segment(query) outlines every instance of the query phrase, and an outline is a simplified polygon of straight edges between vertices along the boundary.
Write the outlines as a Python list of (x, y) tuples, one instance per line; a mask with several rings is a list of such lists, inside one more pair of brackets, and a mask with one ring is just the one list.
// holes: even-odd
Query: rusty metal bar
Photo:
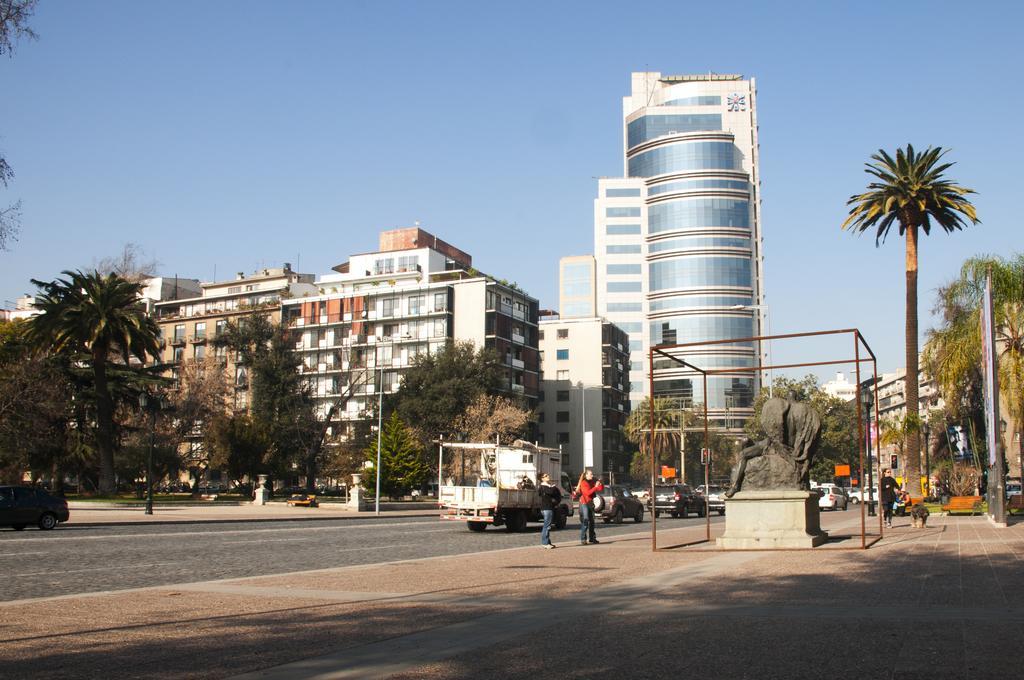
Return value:
[(861, 491), (862, 501), (860, 504), (861, 516), (861, 548), (866, 550), (866, 513), (863, 500), (863, 482), (865, 433), (862, 423), (862, 409), (860, 397), (860, 368), (859, 353), (860, 345), (858, 341), (859, 332), (855, 334), (854, 341), (855, 356), (858, 360), (855, 365), (855, 370), (857, 390), (856, 395), (856, 414), (858, 438), (858, 447), (860, 474)]
[(654, 407), (654, 347), (649, 353), (649, 395), (648, 399), (649, 417), (649, 424), (648, 443), (651, 462), (651, 487), (649, 496), (651, 504), (652, 542), (652, 552), (657, 552), (657, 523), (656, 500), (656, 460), (654, 442), (655, 430)]
[(711, 462), (711, 449), (709, 439), (708, 406), (708, 375), (704, 372), (703, 378), (704, 426), (704, 446), (707, 451), (708, 459), (704, 466), (705, 476), (705, 490), (704, 494), (705, 502), (706, 536), (706, 540), (710, 542), (710, 532), (709, 487), (709, 473)]

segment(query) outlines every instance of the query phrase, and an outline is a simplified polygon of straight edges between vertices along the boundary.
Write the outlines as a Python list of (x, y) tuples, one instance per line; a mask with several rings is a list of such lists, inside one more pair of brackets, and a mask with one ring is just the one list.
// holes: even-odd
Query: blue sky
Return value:
[[(1024, 14), (1017, 3), (881, 2), (836, 3), (364, 2), (77, 2), (42, 0), (32, 25), (41, 37), (0, 62), (0, 148), (18, 175), (0, 201), (24, 200), (21, 240), (0, 257), (0, 300), (31, 291), (30, 278), (52, 278), (62, 269), (84, 267), (134, 241), (163, 263), (163, 274), (208, 279), (288, 261), (320, 274), (353, 253), (375, 249), (378, 230), (421, 222), (423, 227), (469, 252), (480, 269), (518, 282), (548, 307), (557, 307), (557, 260), (562, 255), (591, 253), (595, 177), (621, 175), (621, 103), (632, 71), (740, 73), (757, 78), (767, 292), (773, 333), (856, 326), (866, 334), (886, 371), (903, 365), (903, 245), (896, 237), (876, 250), (873, 238), (840, 233), (845, 199), (866, 185), (862, 165), (875, 150), (909, 143), (952, 147), (953, 177), (974, 189), (982, 225), (952, 236), (934, 232), (921, 246), (921, 308), (924, 331), (936, 289), (972, 253), (1012, 253), (1021, 247), (1012, 159), (1022, 158), (1019, 30)], [(848, 345), (776, 346), (776, 362), (848, 354)]]

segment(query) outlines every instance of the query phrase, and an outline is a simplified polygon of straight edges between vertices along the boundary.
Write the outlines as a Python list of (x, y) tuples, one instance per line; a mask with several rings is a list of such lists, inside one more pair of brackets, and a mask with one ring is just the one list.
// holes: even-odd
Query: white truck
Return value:
[(541, 474), (547, 473), (554, 482), (558, 483), (563, 497), (555, 513), (554, 528), (563, 529), (573, 512), (573, 505), (570, 494), (571, 482), (567, 474), (562, 471), (562, 455), (560, 450), (541, 447), (519, 439), (510, 445), (486, 443), (441, 443), (438, 470), (445, 470), (445, 451), (455, 454), (448, 469), (459, 473), (462, 484), (455, 484), (451, 477), (446, 484), (440, 484), (441, 519), (453, 521), (465, 521), (471, 531), (484, 531), (488, 525), (505, 526), (508, 532), (522, 531), (529, 521), (542, 521), (537, 488)]

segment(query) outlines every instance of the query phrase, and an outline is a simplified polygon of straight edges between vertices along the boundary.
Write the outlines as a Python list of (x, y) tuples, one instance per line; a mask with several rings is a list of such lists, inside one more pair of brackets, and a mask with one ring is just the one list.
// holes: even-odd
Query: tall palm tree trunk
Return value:
[(115, 490), (113, 416), (113, 402), (109, 389), (106, 373), (106, 349), (100, 346), (95, 346), (93, 350), (93, 365), (96, 395), (97, 445), (100, 466), (99, 485), (100, 494), (113, 494)]
[[(908, 224), (906, 230), (906, 280), (905, 347), (906, 351), (905, 400), (908, 422), (916, 424), (918, 413), (919, 385), (918, 312), (918, 225)], [(904, 482), (904, 488), (914, 495), (920, 494), (920, 448), (919, 435), (915, 427), (913, 432), (907, 432), (903, 462), (906, 478)]]

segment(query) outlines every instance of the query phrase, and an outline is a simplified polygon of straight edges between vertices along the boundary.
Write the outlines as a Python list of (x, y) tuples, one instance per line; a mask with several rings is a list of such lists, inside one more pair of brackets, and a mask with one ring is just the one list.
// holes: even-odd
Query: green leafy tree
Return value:
[(219, 416), (210, 421), (204, 430), (204, 442), (211, 466), (227, 471), (231, 478), (237, 481), (248, 475), (255, 484), (256, 476), (267, 471), (265, 461), (271, 448), (271, 441), (264, 429), (246, 413)]
[[(919, 346), (918, 341), (918, 246), (919, 230), (929, 236), (933, 223), (948, 233), (965, 228), (970, 223), (979, 224), (974, 205), (965, 197), (975, 191), (958, 185), (946, 178), (944, 174), (954, 163), (941, 162), (946, 152), (940, 147), (929, 147), (921, 154), (908, 144), (906, 149), (897, 149), (895, 159), (883, 150), (871, 156), (873, 163), (866, 164), (866, 172), (876, 178), (868, 186), (866, 192), (851, 196), (847, 202), (851, 209), (841, 228), (860, 233), (874, 229), (877, 244), (883, 243), (893, 225), (897, 223), (899, 235), (905, 237), (906, 249), (905, 264), (906, 286), (905, 339), (906, 369), (906, 402), (908, 413), (917, 415), (918, 403)], [(910, 477), (919, 476), (920, 469), (916, 461), (919, 451), (919, 443), (915, 435), (907, 441), (908, 456), (911, 461)]]
[(1024, 391), (1021, 379), (1024, 325), (1021, 315), (1024, 298), (1024, 255), (1017, 254), (1006, 258), (995, 256), (978, 256), (967, 259), (962, 266), (958, 277), (939, 289), (934, 310), (940, 318), (940, 325), (928, 333), (923, 357), (930, 373), (939, 384), (952, 422), (971, 423), (975, 431), (984, 431), (984, 415), (981, 364), (982, 356), (979, 317), (986, 277), (991, 273), (994, 317), (1001, 384), (1000, 392), (1007, 413), (1013, 421), (1012, 431), (1020, 431), (1024, 420), (1024, 405), (1020, 396)]
[(116, 444), (115, 421), (115, 400), (109, 373), (116, 364), (112, 359), (120, 359), (122, 366), (127, 367), (132, 356), (144, 364), (149, 356), (158, 357), (158, 328), (139, 302), (142, 286), (115, 275), (103, 275), (98, 272), (64, 271), (64, 278), (50, 282), (32, 281), (41, 290), (36, 299), (36, 306), (41, 312), (27, 322), (27, 336), (38, 351), (51, 351), (58, 354), (80, 354), (92, 373), (92, 387), (95, 400), (96, 441), (100, 467), (100, 493), (110, 494), (115, 491), (114, 453)]
[[(383, 426), (380, 441), (381, 471), (381, 494), (392, 497), (405, 494), (411, 490), (420, 487), (429, 477), (431, 470), (430, 465), (423, 459), (423, 448), (412, 432), (403, 422), (396, 413), (392, 413)], [(371, 491), (375, 490), (376, 478), (377, 445), (375, 440), (368, 444), (364, 452), (368, 464), (362, 479), (364, 487)]]
[(503, 385), (504, 369), (497, 354), (489, 349), (477, 349), (470, 342), (454, 342), (446, 345), (439, 351), (418, 356), (413, 365), (404, 373), (400, 388), (385, 407), (385, 412), (394, 410), (402, 420), (413, 425), (423, 443), (431, 442), (441, 436), (452, 438), (459, 433), (458, 420), (481, 394), (495, 394)]
[(301, 358), (294, 350), (294, 340), (285, 326), (279, 325), (274, 328), (267, 350), (255, 356), (251, 366), (252, 393), (251, 398), (251, 416), (266, 432), (271, 444), (269, 456), (266, 460), (272, 474), (281, 475), (292, 469), (292, 464), (302, 463), (311, 441), (318, 429), (315, 413), (315, 405), (307, 380), (300, 374)]

